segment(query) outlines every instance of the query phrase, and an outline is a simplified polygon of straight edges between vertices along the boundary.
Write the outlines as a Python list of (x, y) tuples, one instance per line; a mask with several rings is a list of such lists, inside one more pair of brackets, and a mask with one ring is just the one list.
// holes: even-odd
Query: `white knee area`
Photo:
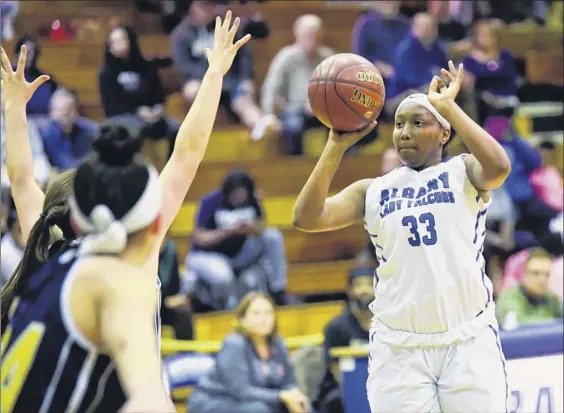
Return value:
[(213, 275), (213, 284), (220, 285), (230, 285), (232, 282), (234, 277), (233, 270), (229, 264), (227, 260), (222, 259), (210, 258), (207, 263), (206, 267), (208, 272)]
[(262, 232), (261, 237), (264, 242), (270, 245), (273, 244), (282, 245), (283, 243), (283, 236), (281, 232), (276, 228), (267, 228)]

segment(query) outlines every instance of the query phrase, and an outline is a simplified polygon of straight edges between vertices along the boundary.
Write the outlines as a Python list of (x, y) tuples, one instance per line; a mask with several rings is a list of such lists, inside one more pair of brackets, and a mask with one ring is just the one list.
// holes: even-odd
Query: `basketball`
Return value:
[(319, 64), (314, 70), (308, 86), (308, 97), (312, 110), (319, 121), (329, 128), (347, 132), (357, 131), (365, 127), (379, 116), (385, 102), (385, 86), (381, 75), (374, 65), (363, 57), (348, 52), (331, 56)]

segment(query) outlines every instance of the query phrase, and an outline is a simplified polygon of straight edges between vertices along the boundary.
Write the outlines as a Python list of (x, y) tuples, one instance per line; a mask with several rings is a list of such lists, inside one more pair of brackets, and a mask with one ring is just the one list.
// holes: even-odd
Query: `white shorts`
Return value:
[(369, 376), (367, 383), (367, 392), (371, 413), (388, 413), (392, 412), (413, 413), (417, 412), (434, 413), (444, 412), (453, 413), (464, 413), (507, 412), (508, 387), (505, 366), (505, 359), (500, 345), (498, 332), (494, 327), (488, 326), (479, 335), (464, 342), (448, 346), (421, 348), (411, 348), (395, 346), (382, 342), (373, 334), (370, 344)]

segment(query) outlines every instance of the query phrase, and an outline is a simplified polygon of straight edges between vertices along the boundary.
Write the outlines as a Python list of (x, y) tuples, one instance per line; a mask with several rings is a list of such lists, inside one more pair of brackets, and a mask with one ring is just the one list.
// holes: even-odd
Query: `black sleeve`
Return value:
[(335, 359), (330, 355), (330, 350), (334, 348), (343, 347), (347, 347), (349, 344), (349, 339), (348, 335), (335, 322), (335, 318), (326, 328), (324, 334), (324, 344), (325, 356), (327, 361), (331, 361)]
[(152, 106), (160, 104), (165, 104), (166, 98), (164, 88), (163, 86), (157, 70), (152, 66), (151, 66), (148, 71), (146, 76), (150, 86), (149, 90), (151, 90), (151, 102), (147, 102), (149, 106)]
[(194, 37), (191, 33), (186, 32), (176, 32), (184, 28), (180, 26), (176, 28), (171, 37), (171, 43), (172, 57), (175, 69), (183, 76), (185, 80), (192, 79), (202, 79), (207, 71), (208, 64), (206, 58), (198, 58), (192, 55), (191, 48)]
[(135, 113), (138, 106), (136, 102), (132, 102), (115, 78), (106, 71), (102, 70), (99, 75), (99, 89), (103, 108), (105, 116), (109, 117), (131, 113)]

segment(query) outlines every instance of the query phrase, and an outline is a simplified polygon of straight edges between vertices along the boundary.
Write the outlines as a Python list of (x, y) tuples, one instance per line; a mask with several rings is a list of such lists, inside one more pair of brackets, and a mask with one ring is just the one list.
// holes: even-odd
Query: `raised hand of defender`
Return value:
[(14, 71), (5, 50), (1, 47), (1, 88), (5, 98), (6, 104), (26, 104), (30, 99), (39, 86), (51, 78), (46, 75), (41, 75), (31, 83), (26, 81), (24, 74), (26, 64), (27, 48), (24, 44), (21, 49), (16, 70)]
[(240, 19), (236, 18), (231, 27), (232, 12), (228, 10), (223, 23), (220, 17), (216, 17), (214, 37), (214, 45), (212, 49), (205, 49), (210, 69), (218, 71), (225, 75), (229, 70), (239, 49), (252, 37), (248, 34), (235, 43), (233, 43), (240, 23)]
[(449, 61), (449, 70), (441, 69), (441, 73), (442, 77), (434, 76), (430, 84), (428, 94), (428, 98), (431, 104), (440, 110), (443, 105), (454, 101), (460, 90), (464, 76), (464, 71), (462, 63), (457, 69), (452, 61)]

